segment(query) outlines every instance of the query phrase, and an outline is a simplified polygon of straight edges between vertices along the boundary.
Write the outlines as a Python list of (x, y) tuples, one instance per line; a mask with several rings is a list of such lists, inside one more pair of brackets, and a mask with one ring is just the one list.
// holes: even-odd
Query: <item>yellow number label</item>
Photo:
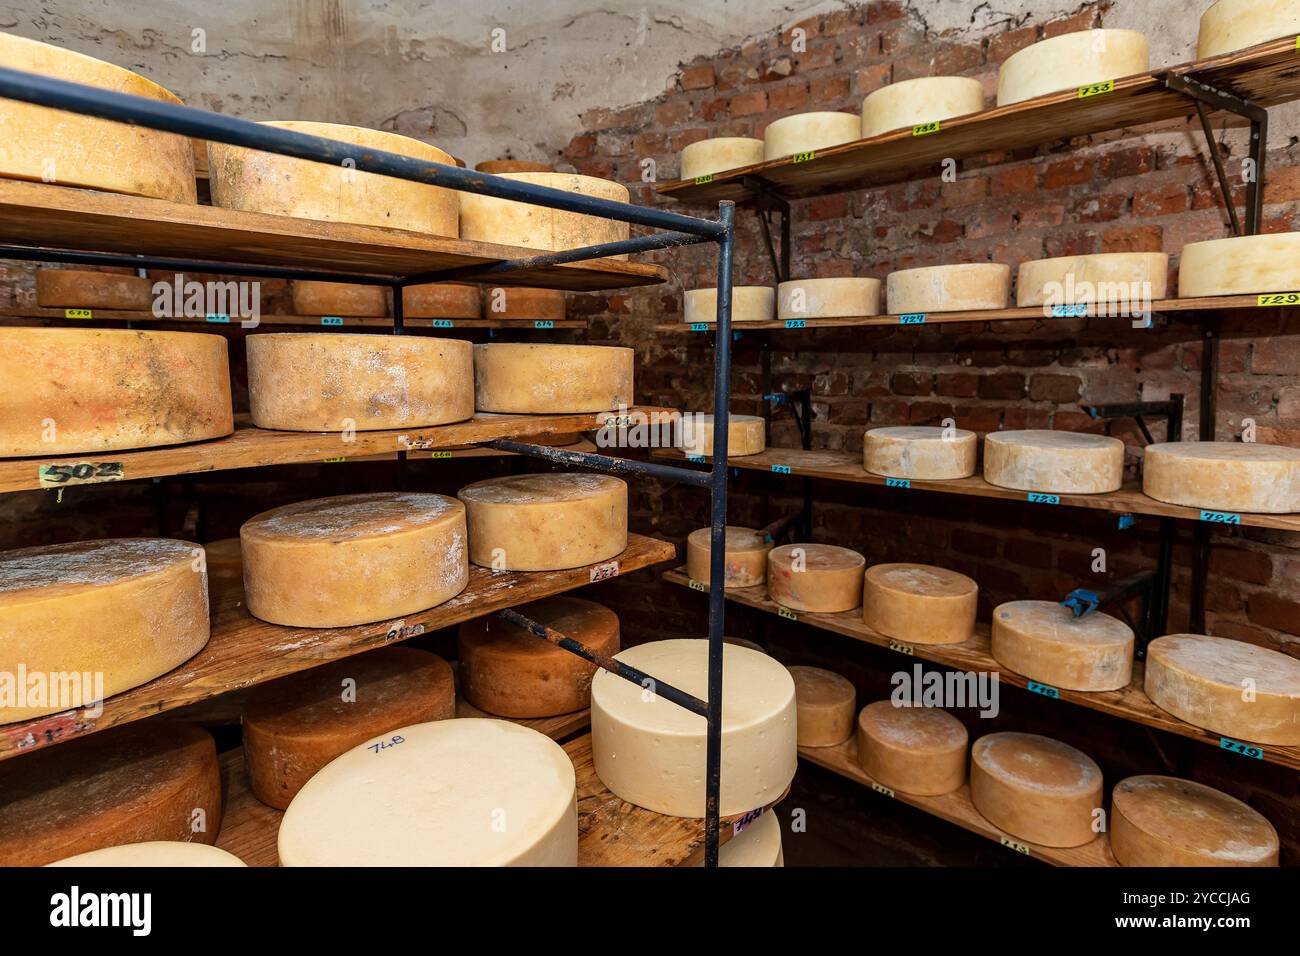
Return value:
[(1112, 92), (1114, 89), (1114, 80), (1108, 80), (1106, 81), (1078, 87), (1078, 98), (1085, 98), (1093, 96)]
[(792, 163), (801, 163), (810, 161), (815, 158), (815, 151), (808, 151), (794, 154), (792, 158)]
[(81, 309), (69, 308), (65, 310), (65, 318), (70, 319), (89, 319), (93, 318), (93, 314), (92, 310), (86, 309)]
[(1262, 294), (1257, 297), (1257, 306), (1288, 306), (1300, 304), (1300, 293), (1294, 292), (1289, 293), (1280, 293)]
[(919, 136), (931, 134), (938, 132), (941, 127), (941, 121), (933, 121), (928, 123), (920, 124), (914, 126), (912, 132), (913, 136)]

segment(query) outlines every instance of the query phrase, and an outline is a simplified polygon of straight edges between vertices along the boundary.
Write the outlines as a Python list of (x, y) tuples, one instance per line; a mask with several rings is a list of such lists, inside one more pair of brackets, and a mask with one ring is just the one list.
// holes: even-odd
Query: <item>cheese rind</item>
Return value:
[(861, 604), (865, 560), (862, 555), (849, 549), (825, 544), (801, 543), (774, 548), (768, 555), (767, 586), (769, 597), (778, 604), (795, 610), (828, 613), (850, 610)]
[(888, 308), (892, 314), (906, 314), (995, 309), (1004, 309), (1008, 304), (1011, 280), (1010, 267), (999, 263), (967, 263), (914, 268), (896, 271), (887, 275), (886, 282)]
[(928, 707), (898, 707), (888, 700), (873, 702), (862, 709), (857, 720), (857, 753), (859, 763), (867, 774), (885, 787), (912, 795), (935, 796), (953, 792), (961, 787), (966, 777), (968, 733), (962, 723), (946, 711)]
[(187, 867), (245, 867), (245, 863), (229, 852), (207, 844), (176, 841), (150, 841), (113, 846), (79, 854), (46, 864), (51, 867)]
[(386, 290), (383, 286), (328, 282), (311, 280), (294, 280), (291, 289), (292, 301), (295, 314), (302, 316), (353, 316), (380, 317), (388, 315), (388, 303)]
[(613, 410), (633, 404), (634, 349), (624, 347), (515, 343), (492, 343), (473, 345), (475, 406), (478, 411), (502, 413), (545, 414), (595, 412)]
[(431, 283), (407, 287), (402, 291), (403, 311), (405, 318), (424, 318), (477, 319), (482, 315), (482, 294), (479, 286), (451, 283)]
[(1189, 243), (1183, 246), (1180, 260), (1178, 294), (1182, 298), (1223, 295), (1300, 292), (1300, 232), (1283, 232), (1252, 236), (1243, 236)]
[(764, 143), (762, 139), (746, 137), (716, 137), (691, 143), (682, 149), (680, 159), (680, 179), (686, 180), (727, 171), (764, 162)]
[[(630, 237), (630, 225), (625, 222), (466, 192), (460, 195), (460, 217), (461, 238), (528, 248), (558, 251), (624, 240)], [(620, 183), (583, 175), (551, 172), (498, 173), (506, 179), (623, 203), (631, 201), (628, 189)], [(622, 254), (611, 258), (626, 260), (628, 255)]]
[(1300, 33), (1300, 8), (1291, 0), (1218, 0), (1201, 15), (1198, 34), (1197, 60), (1205, 59), (1240, 50), (1274, 39), (1285, 37), (1292, 38)]
[(876, 316), (881, 312), (881, 280), (873, 278), (853, 277), (838, 277), (793, 280), (780, 283), (777, 288), (777, 319), (786, 320)]
[(853, 684), (846, 678), (829, 670), (807, 666), (792, 666), (788, 669), (794, 681), (797, 711), (797, 741), (799, 746), (821, 747), (838, 745), (853, 736), (856, 707), (856, 691)]
[(118, 310), (151, 312), (154, 299), (151, 280), (140, 276), (72, 269), (39, 269), (36, 274), (37, 304), (43, 308), (73, 308)]
[[(733, 414), (728, 416), (728, 458), (759, 454), (766, 449), (766, 422), (759, 416)], [(715, 417), (711, 414), (696, 413), (682, 417), (680, 429), (682, 450), (685, 454), (711, 456), (714, 452), (714, 429)]]
[(975, 581), (965, 575), (944, 568), (918, 564), (890, 563), (871, 566), (865, 571), (862, 602), (864, 624), (885, 636), (913, 644), (951, 644), (964, 642), (973, 636), (979, 589)]
[[(760, 585), (766, 580), (767, 556), (773, 545), (772, 540), (761, 531), (739, 526), (727, 526), (725, 530), (724, 588), (742, 588)], [(711, 582), (711, 528), (707, 527), (692, 531), (687, 539), (687, 570), (692, 580), (706, 584)]]
[(1120, 488), (1123, 476), (1124, 444), (1119, 439), (1107, 436), (1052, 430), (1023, 430), (989, 433), (984, 439), (984, 479), (990, 483), (1002, 487), (1040, 493), (1095, 494), (1111, 492)]
[(505, 173), (534, 172), (554, 172), (554, 167), (548, 164), (514, 159), (496, 159), (479, 162), (475, 167), (475, 171), (498, 175)]
[[(774, 317), (776, 290), (768, 286), (733, 286), (731, 319), (733, 323), (772, 321)], [(717, 324), (717, 288), (705, 288), (685, 291), (683, 321), (688, 324), (701, 323)]]
[(540, 289), (517, 287), (489, 287), (485, 290), (484, 303), (484, 317), (490, 319), (513, 320), (563, 320), (566, 313), (566, 296), (562, 290)]
[(1278, 866), (1279, 836), (1269, 821), (1245, 803), (1227, 794), (1194, 781), (1159, 775), (1138, 775), (1121, 780), (1113, 789), (1109, 844), (1116, 859), (1122, 866), (1179, 867)]
[(991, 634), (991, 653), (998, 663), (1020, 675), (1056, 688), (1083, 691), (1109, 691), (1126, 687), (1131, 680), (1135, 638), (1132, 630), (1117, 618), (1095, 611), (1077, 619), (1070, 609), (1056, 602), (1042, 601), (1014, 601), (999, 605), (993, 612)]
[(1269, 444), (1226, 442), (1173, 442), (1147, 445), (1144, 451), (1142, 485), (1144, 494), (1159, 501), (1218, 511), (1256, 513), (1300, 513), (1300, 449)]
[(864, 99), (861, 112), (861, 137), (868, 138), (892, 131), (979, 112), (984, 108), (984, 87), (977, 79), (955, 76), (936, 76), (905, 80), (887, 85), (872, 92)]
[(1132, 253), (1107, 253), (1059, 257), (1028, 261), (1020, 263), (1016, 285), (1018, 307), (1084, 304), (1097, 307), (1091, 311), (1101, 314), (1147, 306), (1155, 300), (1166, 296), (1169, 256), (1161, 252), (1136, 252)]
[(782, 117), (768, 124), (764, 132), (764, 160), (768, 161), (851, 142), (861, 138), (861, 118), (855, 114), (827, 111), (815, 111)]
[(872, 429), (865, 432), (863, 446), (863, 466), (866, 471), (887, 477), (921, 480), (948, 480), (969, 477), (975, 473), (979, 439), (974, 432), (963, 429), (948, 429), (936, 426), (893, 426)]
[(1148, 72), (1149, 66), (1148, 43), (1143, 33), (1125, 29), (1093, 29), (1059, 35), (1039, 41), (1012, 54), (1000, 67), (998, 77), (997, 105), (1001, 107), (1055, 92)]
[(972, 747), (970, 781), (972, 803), (987, 820), (1016, 838), (1051, 847), (1073, 847), (1087, 844), (1098, 836), (1093, 824), (1101, 818), (1093, 812), (1102, 807), (1103, 776), (1099, 767), (1088, 755), (1060, 741), (1042, 735), (1004, 732), (981, 736)]

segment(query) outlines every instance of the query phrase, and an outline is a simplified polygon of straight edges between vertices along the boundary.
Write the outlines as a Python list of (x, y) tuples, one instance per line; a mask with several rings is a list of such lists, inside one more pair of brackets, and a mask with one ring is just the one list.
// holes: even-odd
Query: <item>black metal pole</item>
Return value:
[[(1218, 365), (1220, 337), (1212, 321), (1206, 321), (1202, 329), (1202, 347), (1200, 380), (1199, 441), (1206, 442), (1215, 441), (1217, 410), (1216, 406)], [(1210, 525), (1200, 521), (1193, 529), (1193, 557), (1191, 591), (1189, 602), (1189, 630), (1194, 633), (1205, 633), (1206, 590), (1208, 586), (1208, 569), (1210, 546)]]

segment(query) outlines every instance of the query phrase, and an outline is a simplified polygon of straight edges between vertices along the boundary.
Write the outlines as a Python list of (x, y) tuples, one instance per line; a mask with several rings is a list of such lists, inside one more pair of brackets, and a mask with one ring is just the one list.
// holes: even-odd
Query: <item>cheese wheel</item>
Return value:
[(891, 313), (902, 314), (998, 309), (1007, 308), (1010, 291), (1010, 267), (997, 263), (968, 263), (907, 269), (890, 273), (886, 280), (888, 307)]
[(250, 335), (246, 340), (250, 407), (253, 421), (260, 428), (300, 431), (363, 431), (430, 426), (465, 420), (473, 416), (473, 346), (465, 341), (417, 336), (309, 332)]
[(823, 544), (803, 543), (775, 547), (768, 555), (767, 582), (769, 597), (778, 604), (796, 610), (829, 613), (850, 610), (861, 604), (864, 560), (861, 554), (846, 548)]
[(482, 295), (479, 286), (451, 283), (431, 283), (406, 287), (402, 291), (403, 317), (420, 318), (478, 319), (482, 312)]
[(805, 152), (814, 151), (858, 140), (861, 135), (861, 122), (859, 117), (853, 114), (827, 111), (816, 111), (782, 117), (768, 124), (764, 132), (764, 160), (769, 161)]
[[(760, 585), (766, 580), (767, 556), (773, 545), (771, 538), (759, 530), (738, 526), (726, 526), (725, 534), (724, 588), (742, 588)], [(692, 580), (706, 584), (711, 582), (711, 527), (705, 527), (691, 532), (687, 539), (687, 567), (689, 576)]]
[(979, 589), (975, 581), (965, 575), (944, 568), (919, 564), (889, 563), (872, 566), (865, 571), (862, 602), (864, 623), (882, 635), (912, 644), (956, 644), (968, 640), (973, 636)]
[(201, 651), (209, 636), (207, 576), (202, 569), (202, 548), (191, 543), (161, 538), (130, 538), (78, 542), (0, 552), (0, 673), (9, 678), (0, 683), (0, 724), (88, 706), (160, 676)]
[(1221, 295), (1300, 292), (1300, 231), (1252, 236), (1243, 236), (1189, 243), (1183, 246), (1180, 260), (1178, 294), (1182, 298)]
[[(463, 694), (472, 705), (488, 713), (509, 718), (538, 718), (570, 713), (589, 707), (591, 685), (597, 666), (502, 619), (490, 616), (461, 623), (458, 633), (458, 648)], [(613, 656), (621, 646), (618, 615), (602, 604), (570, 596), (558, 596), (517, 607), (519, 613), (604, 655)]]
[(1169, 256), (1161, 252), (1139, 252), (1135, 253), (1108, 253), (1059, 257), (1028, 261), (1020, 263), (1017, 280), (1017, 305), (1021, 307), (1084, 304), (1105, 307), (1112, 312), (1150, 306), (1151, 301), (1166, 297)]
[(979, 112), (984, 108), (984, 91), (979, 79), (955, 76), (937, 76), (905, 80), (887, 85), (869, 94), (863, 102), (861, 114), (861, 137), (868, 138), (892, 131)]
[(163, 720), (150, 720), (104, 731), (0, 764), (0, 866), (39, 866), (82, 853), (128, 843), (152, 841), (187, 841), (214, 844), (221, 824), (221, 784), (214, 740), (207, 732), (191, 725)]
[(895, 706), (889, 699), (868, 704), (857, 717), (857, 751), (859, 764), (873, 780), (890, 789), (917, 796), (937, 796), (959, 790), (966, 778), (968, 734), (962, 723), (946, 711), (931, 707)]
[(513, 320), (561, 320), (565, 318), (566, 308), (566, 296), (563, 290), (540, 289), (517, 287), (487, 287), (484, 301), (484, 316), (490, 319)]
[(635, 352), (632, 348), (599, 346), (517, 343), (486, 343), (473, 346), (475, 406), (479, 411), (500, 413), (549, 414), (596, 412), (618, 409), (633, 403), (633, 372)]
[(234, 585), (242, 588), (242, 556), (241, 543), (238, 536), (207, 543), (203, 545), (210, 592), (215, 590), (220, 586)]
[(464, 590), (468, 582), (465, 508), (454, 499), (435, 494), (382, 492), (313, 499), (262, 512), (241, 527), (246, 602), (251, 615), (272, 623), (300, 627), (342, 627), (385, 620), (437, 606)]
[(1217, 0), (1201, 16), (1198, 35), (1197, 59), (1201, 60), (1244, 49), (1267, 41), (1284, 37), (1292, 38), (1300, 33), (1300, 7), (1292, 0)]
[(1193, 634), (1176, 634), (1159, 637), (1148, 644), (1144, 688), (1150, 700), (1162, 709), (1191, 724), (1230, 737), (1263, 744), (1300, 745), (1300, 662), (1288, 655), (1240, 641)]
[[(732, 286), (732, 323), (770, 321), (774, 319), (776, 292), (771, 286)], [(717, 323), (717, 288), (687, 290), (684, 294), (684, 323)]]
[[(766, 421), (759, 416), (733, 414), (728, 416), (728, 458), (759, 454), (766, 449)], [(714, 452), (714, 428), (715, 418), (712, 414), (694, 413), (682, 417), (680, 429), (682, 450), (685, 454), (711, 456)]]
[(1143, 33), (1125, 29), (1091, 29), (1057, 36), (1042, 40), (1016, 52), (1003, 62), (998, 75), (997, 105), (1001, 107), (1055, 92), (1148, 72), (1149, 67), (1148, 44)]
[(1179, 867), (1278, 866), (1279, 842), (1276, 830), (1268, 820), (1245, 803), (1225, 793), (1193, 781), (1166, 776), (1142, 775), (1122, 779), (1113, 789), (1110, 845), (1117, 862), (1126, 867)]
[(576, 568), (613, 558), (627, 549), (627, 482), (608, 475), (570, 473), (537, 473), (489, 479), (464, 486), (458, 494), (467, 511), (469, 534), (469, 561), (496, 570), (536, 571)]
[[(722, 640), (724, 643), (753, 650), (759, 653), (767, 654), (767, 650), (763, 646), (752, 640), (730, 636), (724, 636)], [(707, 634), (701, 637), (692, 639), (708, 642), (708, 638)]]
[(986, 735), (976, 740), (971, 753), (970, 786), (973, 805), (989, 822), (1017, 838), (1048, 847), (1075, 847), (1091, 842), (1098, 834), (1093, 828), (1102, 801), (1103, 774), (1095, 762), (1081, 751), (1055, 739), (1034, 734), (1004, 732)]
[(855, 687), (847, 678), (828, 670), (807, 666), (790, 666), (789, 670), (795, 685), (797, 713), (797, 742), (800, 747), (816, 747), (835, 746), (849, 739), (854, 734), (854, 718), (857, 711)]
[(0, 328), (0, 380), (6, 384), (0, 395), (0, 457), (51, 456), (153, 447), (198, 441), (230, 435), (233, 425), (227, 346), (224, 337), (209, 334), (112, 329)]
[(156, 867), (245, 867), (245, 863), (229, 852), (206, 844), (175, 841), (150, 841), (109, 847), (80, 854), (46, 864), (51, 867), (125, 867), (129, 868)]
[(984, 448), (984, 479), (990, 483), (1001, 487), (1043, 493), (1096, 494), (1114, 491), (1121, 487), (1123, 475), (1124, 445), (1119, 439), (1107, 436), (1051, 430), (1022, 430), (986, 434)]
[[(559, 251), (624, 240), (630, 237), (630, 226), (626, 222), (465, 192), (459, 193), (461, 238), (526, 248)], [(631, 201), (628, 189), (620, 183), (583, 175), (552, 172), (499, 173), (502, 178), (596, 198), (624, 203)], [(622, 254), (610, 258), (626, 260), (628, 255)]]
[[(592, 747), (595, 772), (604, 785), (623, 800), (656, 812), (684, 818), (705, 816), (706, 720), (634, 683), (602, 670), (592, 682)], [(764, 806), (779, 799), (793, 780), (797, 761), (795, 684), (786, 668), (765, 654), (726, 643), (723, 648), (723, 714), (720, 813), (725, 816)], [(638, 645), (618, 653), (617, 659), (688, 694), (707, 700), (707, 642), (696, 639), (674, 639)]]
[(1198, 508), (1231, 512), (1262, 513), (1300, 513), (1300, 448), (1267, 444), (1224, 442), (1173, 442), (1152, 444), (1145, 447), (1142, 472), (1143, 493), (1156, 500)]
[(881, 281), (874, 278), (844, 277), (794, 280), (780, 283), (777, 288), (777, 316), (778, 320), (860, 317), (874, 316), (880, 314), (881, 300)]
[[(781, 830), (775, 811), (766, 812), (719, 848), (718, 863), (720, 867), (784, 867)], [(704, 867), (702, 859), (694, 866)]]
[(281, 866), (577, 866), (576, 772), (562, 747), (535, 730), (497, 719), (459, 718), (407, 726), (360, 744), (330, 762), (304, 785), (285, 813), (277, 836)]
[[(191, 145), (187, 137), (7, 99), (0, 100), (0, 128), (5, 132), (0, 148), (0, 177), (75, 186), (184, 203), (196, 203), (195, 171)], [(0, 33), (0, 62), (14, 69), (177, 105), (183, 102), (164, 88), (132, 72), (91, 57), (7, 33)]]
[(441, 658), (426, 651), (397, 646), (387, 647), (304, 671), (257, 687), (246, 702), (242, 719), (244, 759), (251, 791), (262, 803), (283, 810), (311, 777), (334, 758), (366, 740), (403, 726), (455, 717), (456, 694), (451, 667)]
[(118, 310), (151, 312), (154, 299), (151, 280), (141, 276), (68, 269), (39, 269), (36, 274), (37, 305), (43, 308), (66, 308)]
[(1025, 600), (1001, 604), (993, 612), (991, 635), (991, 653), (998, 663), (1020, 675), (1056, 688), (1083, 691), (1110, 691), (1126, 687), (1131, 679), (1134, 654), (1134, 633), (1123, 621), (1097, 611), (1076, 618), (1071, 609), (1054, 602)]
[(534, 172), (554, 172), (554, 167), (548, 164), (514, 159), (496, 159), (479, 162), (475, 167), (475, 171), (497, 175), (505, 173)]
[(868, 430), (864, 435), (863, 450), (863, 466), (866, 471), (888, 477), (921, 480), (949, 480), (969, 477), (975, 474), (978, 438), (974, 432), (963, 429), (948, 429), (936, 426), (893, 426)]
[(380, 317), (388, 315), (388, 301), (386, 289), (381, 286), (294, 279), (291, 291), (294, 313), (301, 316), (353, 316)]
[(753, 165), (764, 162), (764, 140), (747, 137), (716, 137), (691, 143), (682, 149), (680, 160), (680, 179), (687, 180)]

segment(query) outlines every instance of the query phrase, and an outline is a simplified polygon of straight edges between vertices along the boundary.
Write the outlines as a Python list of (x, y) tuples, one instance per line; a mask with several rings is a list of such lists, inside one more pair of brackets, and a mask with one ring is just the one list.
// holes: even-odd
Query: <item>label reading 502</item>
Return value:
[(124, 476), (124, 464), (120, 462), (81, 462), (73, 464), (38, 466), (38, 480), (40, 487), (53, 487), (79, 484), (122, 480)]

